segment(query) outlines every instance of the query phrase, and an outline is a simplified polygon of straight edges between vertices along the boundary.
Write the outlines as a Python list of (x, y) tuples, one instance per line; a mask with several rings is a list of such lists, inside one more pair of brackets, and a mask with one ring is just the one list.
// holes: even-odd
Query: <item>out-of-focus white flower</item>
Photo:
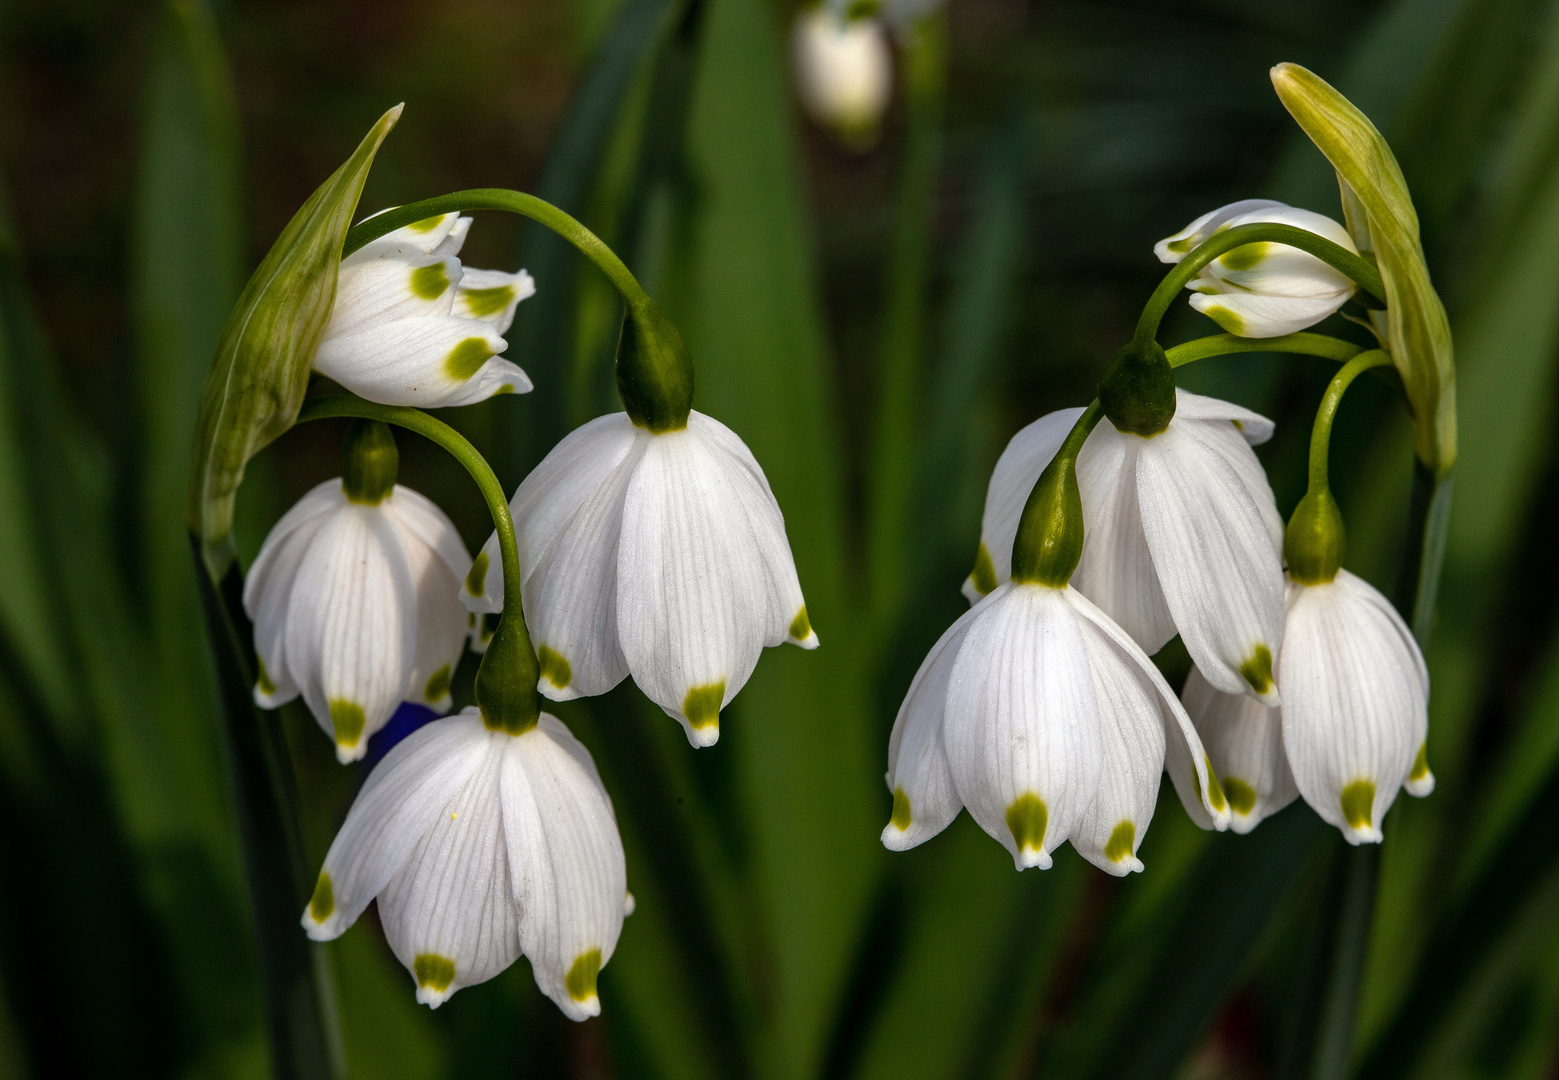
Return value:
[(1420, 797), (1433, 791), (1434, 779), (1428, 767), (1426, 746), (1429, 681), (1424, 659), (1408, 628), (1388, 601), (1372, 586), (1343, 569), (1330, 582), (1310, 585), (1288, 582), (1286, 639), (1279, 660), (1279, 676), (1284, 692), (1282, 723), (1284, 745), (1298, 790), (1323, 819), (1339, 828), (1351, 844), (1381, 841), (1380, 823), (1402, 787)]
[(376, 896), (386, 939), (415, 980), (417, 1000), (435, 1008), (459, 989), (495, 977), (523, 953), (529, 958), (538, 987), (575, 1021), (599, 1014), (596, 977), (613, 952), (632, 899), (627, 893), (624, 856), (611, 804), (588, 752), (556, 718), (543, 713), (536, 725), (517, 735), (487, 728), (475, 707), (427, 725), (397, 744), (368, 778), (332, 844), (301, 924), (313, 940), (331, 940), (346, 931)]
[[(1186, 287), (1196, 292), (1189, 302), (1231, 334), (1249, 338), (1274, 337), (1306, 329), (1337, 311), (1356, 292), (1355, 282), (1319, 258), (1283, 243), (1261, 242), (1242, 245), (1213, 259)], [(1178, 233), (1155, 244), (1155, 253), (1162, 262), (1176, 263), (1206, 239), (1219, 232), (1241, 225), (1267, 222), (1291, 225), (1321, 236), (1357, 255), (1357, 249), (1346, 228), (1329, 217), (1269, 200), (1243, 200), (1203, 215)]]
[(1193, 667), (1181, 696), (1185, 706), (1202, 739), (1209, 758), (1220, 779), (1231, 811), (1231, 828), (1238, 833), (1247, 833), (1264, 819), (1287, 806), (1298, 794), (1283, 746), (1281, 708), (1270, 708), (1246, 694), (1232, 695), (1220, 693)]
[(850, 146), (864, 149), (876, 141), (893, 86), (891, 47), (883, 23), (874, 17), (849, 18), (825, 5), (799, 12), (793, 33), (792, 52), (800, 100), (809, 117)]
[[(1270, 704), (1278, 701), (1272, 668), (1283, 634), (1282, 522), (1264, 473), (1250, 447), (1271, 437), (1273, 423), (1233, 404), (1179, 390), (1175, 415), (1165, 430), (1146, 439), (1101, 422), (1088, 437), (1076, 461), (1087, 538), (1072, 584), (1120, 625), (1147, 653), (1157, 652), (1177, 631), (1210, 684), (1227, 693), (1250, 692)], [(1083, 410), (1069, 408), (1046, 415), (1015, 434), (1000, 458), (989, 483), (975, 568), (963, 587), (972, 602), (1010, 577), (1012, 545), (1028, 494)]]
[(398, 484), (377, 502), (353, 500), (340, 478), (323, 482), (310, 491), (273, 527), (246, 579), (243, 604), (255, 627), (255, 645), (261, 668), (254, 699), (264, 708), (275, 708), (301, 694), (323, 730), (334, 739), (341, 762), (356, 760), (366, 754), (368, 737), (385, 724), (403, 699), (446, 710), (450, 704), (450, 677), (466, 643), (467, 618), (458, 598), (459, 583), (469, 571), (471, 560), (453, 524), (431, 500)]
[(931, 650), (916, 676), (897, 717), (890, 743), (887, 782), (893, 794), (893, 814), (881, 837), (888, 848), (903, 851), (939, 833), (965, 806), (984, 830), (1007, 847), (1019, 869), (1051, 866), (1051, 851), (1069, 839), (1082, 856), (1115, 876), (1143, 869), (1135, 853), (1150, 823), (1165, 765), (1189, 813), (1202, 827), (1227, 827), (1227, 803), (1188, 716), (1156, 668), (1131, 638), (1076, 589), (1006, 582), (960, 617)]
[[(789, 641), (808, 649), (816, 647), (778, 505), (757, 462), (740, 438), (715, 419), (694, 411), (683, 429), (656, 434), (634, 425), (624, 412), (602, 416), (569, 433), (522, 483), (511, 502), (519, 543), (524, 611), (541, 666), (540, 690), (554, 701), (602, 694), (631, 674), (644, 693), (682, 723), (693, 746), (709, 746), (718, 739), (718, 713), (748, 681), (763, 648)], [(460, 596), (476, 613), (502, 610), (502, 574), (495, 535), (477, 557)]]
[(517, 303), (535, 293), (534, 279), (522, 269), (518, 274), (463, 268), (457, 257), (472, 220), (451, 212), (398, 229), (364, 246), (341, 262), (333, 312), (312, 362), (315, 369), (363, 398), (384, 404), (435, 407), (470, 404), (504, 392), (528, 392), (533, 385), (520, 368), (498, 355), (508, 347), (502, 336), (511, 324)]

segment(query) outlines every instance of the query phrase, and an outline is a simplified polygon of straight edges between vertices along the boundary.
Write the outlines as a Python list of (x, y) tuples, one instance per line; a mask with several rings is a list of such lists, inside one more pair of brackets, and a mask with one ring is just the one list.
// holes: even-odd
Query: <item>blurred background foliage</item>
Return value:
[[(0, 18), (0, 1076), (705, 1077), (1302, 1077), (1342, 841), (1299, 803), (1245, 837), (1199, 833), (1166, 789), (1137, 877), (1113, 880), (1063, 850), (1051, 872), (1022, 874), (966, 817), (921, 849), (891, 858), (876, 841), (890, 804), (880, 779), (893, 712), (926, 648), (958, 612), (988, 470), (1011, 433), (1044, 411), (1082, 402), (1161, 272), (1150, 245), (1221, 202), (1266, 195), (1337, 216), (1335, 181), (1270, 93), (1267, 67), (1297, 60), (1334, 82), (1382, 127), (1404, 166), (1457, 339), (1463, 440), (1432, 666), (1430, 758), (1441, 786), (1391, 813), (1351, 1056), (1353, 1073), (1373, 1078), (1559, 1076), (1559, 578), (1552, 552), (1559, 444), (1553, 436), (1559, 297), (1559, 3), (1549, 0), (957, 0), (898, 47), (896, 98), (879, 145), (852, 153), (799, 120), (787, 68), (790, 4), (755, 0), (533, 1), (10, 0)], [(432, 1013), (417, 1005), (372, 916), (314, 957), (334, 1010), (325, 1063), (272, 1061), (253, 918), (181, 508), (194, 403), (228, 305), (280, 227), (385, 107), (408, 104), (369, 181), (363, 211), (471, 186), (518, 186), (572, 210), (618, 249), (682, 328), (698, 365), (698, 404), (747, 439), (778, 493), (822, 650), (772, 650), (729, 712), (719, 746), (699, 752), (631, 686), (557, 710), (593, 750), (619, 811), (638, 908), (602, 981), (603, 1017), (574, 1026), (537, 994), (525, 962)], [(609, 408), (618, 301), (590, 267), (536, 228), (484, 215), (466, 251), (472, 265), (531, 269), (540, 284), (508, 338), (538, 390), (451, 413), (511, 487), (572, 425)], [(1340, 417), (1333, 464), (1355, 571), (1393, 592), (1412, 470), (1408, 430), (1394, 383), (1363, 380)], [(1182, 384), (1266, 411), (1279, 433), (1261, 452), (1285, 515), (1303, 491), (1303, 447), (1329, 368), (1318, 360), (1260, 355), (1212, 359), (1182, 372)], [(319, 422), (289, 434), (255, 460), (240, 500), (239, 541), (246, 561), (284, 506), (336, 469), (341, 427)], [(310, 862), (316, 866), (363, 773), (337, 766), (306, 713), (282, 710)], [(475, 549), (490, 531), (477, 492), (452, 461), (403, 434), (402, 481), (438, 499)], [(1184, 308), (1171, 337), (1213, 330)], [(1172, 642), (1160, 662), (1177, 679), (1188, 663)]]

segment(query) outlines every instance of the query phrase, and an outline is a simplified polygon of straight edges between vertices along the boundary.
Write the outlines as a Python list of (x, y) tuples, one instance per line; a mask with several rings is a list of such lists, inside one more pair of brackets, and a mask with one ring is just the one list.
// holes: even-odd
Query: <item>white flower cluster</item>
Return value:
[[(696, 411), (682, 428), (652, 434), (621, 413), (593, 420), (561, 441), (514, 495), (525, 616), (535, 633), (544, 693), (557, 700), (604, 693), (629, 675), (703, 747), (716, 741), (720, 711), (750, 678), (762, 649), (786, 641), (816, 647), (779, 508), (758, 464), (740, 437)], [(472, 708), (420, 728), (390, 749), (368, 778), (333, 843), (302, 921), (311, 938), (327, 941), (346, 931), (375, 897), (388, 942), (413, 976), (418, 1000), (435, 1007), (458, 989), (492, 978), (524, 953), (542, 990), (576, 1021), (598, 1013), (597, 975), (612, 953), (632, 901), (613, 806), (587, 749), (551, 714), (511, 730)], [(480, 612), (501, 612), (504, 586), (496, 536), (473, 561), (450, 520), (426, 497), (395, 483), (396, 449), (387, 428), (378, 424), (349, 433), (342, 476), (310, 490), (272, 529), (249, 573), (244, 596), (260, 665), (255, 701), (272, 709), (300, 695), (345, 762), (360, 759), (403, 700), (449, 711), (453, 673)], [(450, 213), (390, 232), (342, 261), (333, 313), (314, 359), (315, 368), (371, 403), (447, 407), (532, 388), (524, 372), (499, 355), (517, 304), (536, 291), (529, 274), (463, 269), (457, 257), (471, 219)]]
[[(1170, 420), (1148, 436), (1100, 421), (1074, 453), (1083, 541), (1069, 581), (1020, 580), (1012, 571), (1031, 495), (1085, 411), (1073, 408), (1041, 417), (1012, 437), (990, 479), (975, 566), (963, 588), (972, 606), (934, 645), (911, 684), (891, 734), (887, 778), (894, 805), (882, 842), (898, 851), (939, 834), (963, 807), (1012, 853), (1019, 869), (1049, 866), (1053, 849), (1069, 839), (1082, 856), (1114, 875), (1143, 869), (1136, 852), (1149, 823), (1166, 766), (1188, 814), (1202, 826), (1246, 832), (1299, 794), (1353, 844), (1381, 840), (1381, 821), (1401, 788), (1422, 796), (1434, 787), (1426, 756), (1428, 674), (1418, 645), (1388, 600), (1366, 582), (1339, 568), (1324, 580), (1300, 581), (1284, 568), (1284, 525), (1254, 447), (1272, 436), (1272, 422), (1241, 407), (1177, 390)], [(1352, 295), (1354, 284), (1321, 260), (1285, 244), (1237, 246), (1213, 261), (1191, 283), (1193, 305), (1239, 336), (1266, 337), (1302, 330), (1333, 313)], [(1270, 202), (1252, 200), (1213, 211), (1156, 247), (1160, 258), (1174, 263), (1215, 232), (1254, 221), (1297, 225), (1357, 252), (1345, 229), (1325, 217)], [(1178, 633), (1195, 665), (1178, 700), (1148, 658)]]

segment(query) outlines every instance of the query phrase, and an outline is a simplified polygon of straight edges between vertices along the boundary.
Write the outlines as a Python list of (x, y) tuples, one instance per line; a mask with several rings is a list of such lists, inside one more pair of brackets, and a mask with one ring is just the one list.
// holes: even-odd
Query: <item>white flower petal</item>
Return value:
[(1417, 647), (1389, 606), (1370, 586), (1344, 570), (1333, 583), (1315, 586), (1289, 585), (1288, 624), (1279, 668), (1285, 694), (1282, 723), (1284, 744), (1299, 791), (1323, 819), (1338, 827), (1350, 843), (1379, 842), (1381, 820), (1412, 771), (1427, 733), (1427, 703)]
[(1230, 402), (1177, 388), (1176, 420), (1231, 421), (1247, 443), (1253, 446), (1262, 444), (1270, 439), (1275, 429), (1274, 423), (1268, 418)]
[(1265, 706), (1247, 694), (1227, 695), (1215, 690), (1194, 666), (1183, 690), (1183, 700), (1219, 776), (1231, 813), (1230, 827), (1237, 833), (1248, 833), (1261, 821), (1287, 806), (1298, 794), (1283, 745), (1281, 710)]
[[(1011, 551), (1024, 505), (1038, 477), (1054, 456), (1084, 410), (1079, 407), (1049, 413), (1026, 426), (1012, 437), (998, 460), (989, 482), (982, 518), (981, 547), (976, 560), (976, 569), (965, 582), (964, 593), (972, 604), (1010, 576)], [(987, 570), (990, 576), (980, 581)]]
[(962, 807), (953, 782), (942, 740), (944, 714), (953, 666), (975, 613), (973, 608), (953, 623), (933, 646), (917, 672), (896, 717), (889, 744), (887, 783), (893, 798), (891, 818), (881, 834), (882, 843), (892, 851), (908, 850), (943, 831)]
[(473, 709), (461, 715), (427, 724), (394, 746), (365, 781), (329, 850), (312, 901), (302, 915), (302, 926), (314, 940), (331, 940), (346, 931), (400, 869), (423, 836), (442, 816), (489, 752), (490, 735)]
[(600, 1013), (595, 977), (613, 955), (628, 904), (624, 855), (611, 804), (586, 750), (556, 718), (543, 713), (537, 728), (513, 738), (507, 748), (502, 780), (503, 819), (509, 853), (513, 896), (520, 914), (520, 939), (540, 989), (572, 1019), (581, 1020)]
[(1156, 243), (1153, 252), (1161, 262), (1171, 264), (1177, 263), (1216, 231), (1226, 222), (1249, 212), (1281, 208), (1287, 205), (1273, 200), (1251, 199), (1234, 202), (1202, 215), (1177, 233)]
[(1273, 705), (1279, 699), (1270, 673), (1283, 636), (1283, 574), (1266, 519), (1235, 469), (1204, 439), (1196, 424), (1172, 425), (1143, 443), (1138, 459), (1138, 492), (1146, 537), (1167, 603), (1190, 655), (1213, 686), (1228, 693), (1252, 692)]
[(1009, 849), (1019, 869), (1050, 866), (1050, 852), (1077, 830), (1098, 789), (1102, 760), (1099, 709), (1083, 637), (1076, 616), (1058, 589), (1008, 583), (1000, 586), (975, 614), (953, 664), (943, 728), (943, 743), (959, 798), (982, 828)]
[(430, 500), (403, 485), (398, 485), (381, 506), (401, 528), (408, 567), (418, 595), (416, 659), (405, 697), (445, 712), (452, 703), (450, 684), (469, 635), (468, 613), (459, 601), (459, 588), (472, 562), (452, 521)]
[(471, 216), (459, 216), (450, 228), (448, 233), (433, 250), (433, 254), (441, 256), (458, 256), (468, 236), (473, 220)]
[(417, 594), (397, 526), (379, 508), (345, 503), (321, 524), (300, 563), (289, 599), (285, 646), (288, 668), (320, 726), (336, 740), (338, 757), (344, 762), (363, 757), (369, 736), (383, 726), (403, 698), (416, 656)]
[(490, 322), (500, 335), (507, 331), (512, 323), (518, 303), (534, 295), (536, 290), (534, 279), (524, 270), (511, 274), (500, 271), (467, 268), (454, 298), (453, 315)]
[(817, 122), (848, 137), (866, 138), (875, 132), (892, 92), (892, 53), (883, 25), (873, 17), (847, 21), (824, 9), (818, 8), (798, 14), (793, 34), (792, 51), (799, 94), (804, 109)]
[(624, 657), (640, 689), (683, 725), (693, 746), (710, 745), (718, 739), (718, 713), (749, 679), (766, 641), (771, 603), (770, 580), (759, 540), (740, 498), (733, 492), (732, 465), (691, 428), (651, 437), (627, 487), (618, 555), (618, 634)]
[(1107, 421), (1102, 421), (1086, 441), (1078, 457), (1077, 474), (1085, 524), (1084, 550), (1070, 584), (1100, 607), (1147, 652), (1157, 652), (1176, 632), (1147, 544), (1137, 493), (1136, 460), (1144, 441), (1140, 437), (1119, 432)]
[(1273, 549), (1281, 560), (1284, 532), (1284, 522), (1276, 507), (1275, 498), (1264, 470), (1246, 438), (1231, 424), (1220, 421), (1181, 420), (1177, 415), (1176, 421), (1186, 425), (1194, 425), (1193, 432), (1197, 439), (1217, 452), (1238, 476), (1260, 513)]
[(351, 335), (380, 323), (409, 318), (445, 316), (450, 313), (463, 273), (458, 259), (421, 256), (415, 258), (381, 258), (343, 264), (339, 274), (337, 290), (331, 317), (322, 336), (322, 340)]
[(504, 770), (507, 735), (488, 733), (487, 748), (466, 782), (425, 829), (419, 841), (379, 895), (379, 914), (388, 944), (415, 980), (417, 1001), (435, 1008), (460, 988), (485, 981), (501, 973), (521, 955), (520, 916), (515, 907), (500, 790)]
[[(1088, 601), (1086, 597), (1072, 591), (1067, 594), (1072, 607), (1091, 630), (1114, 644), (1117, 656), (1144, 692), (1152, 694), (1163, 733), (1163, 767), (1169, 772), (1178, 795), (1192, 820), (1202, 828), (1223, 831), (1229, 826), (1229, 811), (1226, 798), (1196, 730), (1181, 703), (1156, 667), (1135, 642), (1102, 611)], [(1146, 829), (1145, 821), (1136, 838), (1139, 842)], [(1107, 702), (1100, 698), (1101, 715)]]
[(314, 368), (360, 396), (382, 404), (436, 407), (473, 400), (468, 384), (481, 375), (479, 386), (490, 396), (509, 383), (484, 373), (492, 358), (506, 349), (506, 343), (487, 322), (449, 316), (406, 319), (377, 324), (359, 332), (323, 341), (314, 357)]
[[(452, 212), (419, 221), (391, 232), (365, 245), (342, 261), (343, 266), (357, 265), (380, 258), (404, 258), (432, 254), (444, 255), (457, 253), (440, 250), (441, 246), (457, 226), (459, 214)], [(388, 208), (363, 220), (370, 220), (392, 208)]]
[(1351, 294), (1304, 298), (1224, 292), (1214, 294), (1197, 294), (1189, 298), (1191, 306), (1214, 320), (1226, 332), (1245, 338), (1258, 339), (1280, 336), (1305, 330), (1337, 311)]

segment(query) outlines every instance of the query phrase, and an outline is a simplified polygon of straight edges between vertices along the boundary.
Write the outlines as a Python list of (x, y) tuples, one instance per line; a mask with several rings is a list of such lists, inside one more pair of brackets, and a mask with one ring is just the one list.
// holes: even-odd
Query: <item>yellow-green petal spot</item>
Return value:
[(1415, 782), (1423, 779), (1430, 773), (1427, 757), (1427, 742), (1423, 742), (1420, 746), (1408, 779)]
[(1119, 862), (1133, 854), (1133, 842), (1135, 838), (1135, 827), (1133, 822), (1129, 820), (1123, 820), (1114, 827), (1105, 848), (1105, 856), (1113, 862)]
[(1239, 779), (1227, 777), (1222, 780), (1222, 786), (1226, 793), (1230, 805), (1233, 811), (1241, 815), (1248, 815), (1254, 808), (1256, 801), (1256, 792), (1251, 785)]
[(470, 379), (494, 353), (484, 337), (468, 337), (459, 342), (447, 355), (444, 362), (444, 370), (449, 377), (461, 383)]
[(1265, 259), (1277, 245), (1269, 242), (1256, 242), (1242, 245), (1220, 255), (1217, 260), (1226, 268), (1236, 271), (1250, 270)]
[(1204, 764), (1207, 771), (1209, 800), (1215, 810), (1222, 811), (1227, 805), (1226, 795), (1210, 759), (1204, 753)]
[(466, 588), (469, 594), (474, 597), (483, 597), (485, 590), (485, 580), (489, 564), (489, 556), (485, 550), (477, 555), (465, 580)]
[(1344, 817), (1350, 826), (1357, 830), (1366, 830), (1372, 826), (1372, 816), (1375, 788), (1373, 782), (1366, 780), (1359, 780), (1347, 786), (1342, 792), (1340, 802)]
[(414, 957), (413, 973), (419, 987), (427, 988), (442, 994), (455, 979), (456, 967), (453, 961), (438, 954), (424, 953)]
[(976, 591), (982, 595), (987, 595), (996, 589), (998, 583), (992, 559), (985, 545), (981, 542), (978, 547), (976, 559), (970, 577)]
[(441, 700), (449, 693), (451, 681), (451, 667), (447, 664), (439, 668), (428, 680), (424, 689), (424, 695), (427, 701), (434, 702)]
[(256, 656), (258, 671), (257, 686), (261, 693), (267, 696), (274, 695), (278, 688), (270, 676), (263, 660)]
[(468, 310), (476, 317), (484, 317), (504, 310), (512, 301), (515, 295), (515, 289), (507, 284), (490, 288), (466, 290), (462, 295)]
[(413, 231), (423, 233), (430, 232), (439, 226), (443, 219), (444, 215), (436, 215), (417, 221), (406, 227)]
[(548, 646), (542, 644), (537, 651), (537, 655), (541, 677), (546, 679), (558, 690), (564, 689), (571, 683), (571, 665), (565, 657)]
[(1166, 243), (1166, 249), (1172, 253), (1183, 254), (1189, 253), (1193, 248), (1193, 237), (1186, 237), (1179, 239), (1171, 240)]
[(725, 684), (724, 680), (719, 682), (694, 687), (689, 690), (683, 702), (683, 713), (692, 728), (701, 730), (710, 727), (718, 727), (719, 712), (723, 704)]
[(587, 1001), (597, 995), (597, 981), (601, 965), (601, 954), (599, 949), (594, 949), (577, 956), (565, 977), (565, 986), (570, 996), (574, 1001), (581, 1002)]
[(416, 269), (410, 275), (410, 288), (415, 295), (426, 300), (437, 300), (449, 287), (451, 283), (443, 262), (436, 262)]
[(1263, 644), (1257, 644), (1250, 658), (1240, 666), (1240, 673), (1258, 695), (1266, 695), (1273, 687), (1272, 657), (1270, 650)]
[(893, 793), (892, 811), (890, 821), (893, 826), (901, 831), (908, 829), (912, 821), (912, 814), (910, 800), (902, 788), (896, 788)]
[(1034, 793), (1026, 793), (1017, 798), (1009, 807), (1006, 813), (1006, 821), (1019, 852), (1026, 850), (1042, 851), (1047, 823), (1047, 809), (1044, 802)]
[(1234, 311), (1222, 305), (1209, 305), (1203, 309), (1203, 313), (1210, 317), (1227, 332), (1240, 337), (1247, 336), (1244, 319)]
[(803, 604), (790, 625), (788, 633), (791, 638), (798, 641), (803, 641), (810, 635), (812, 631), (806, 608)]
[(356, 703), (343, 699), (335, 699), (328, 702), (332, 725), (337, 744), (344, 747), (356, 746), (366, 725), (366, 718), (363, 708)]
[(317, 923), (323, 923), (332, 913), (335, 905), (332, 882), (328, 874), (322, 872), (319, 876), (309, 904), (310, 917)]

